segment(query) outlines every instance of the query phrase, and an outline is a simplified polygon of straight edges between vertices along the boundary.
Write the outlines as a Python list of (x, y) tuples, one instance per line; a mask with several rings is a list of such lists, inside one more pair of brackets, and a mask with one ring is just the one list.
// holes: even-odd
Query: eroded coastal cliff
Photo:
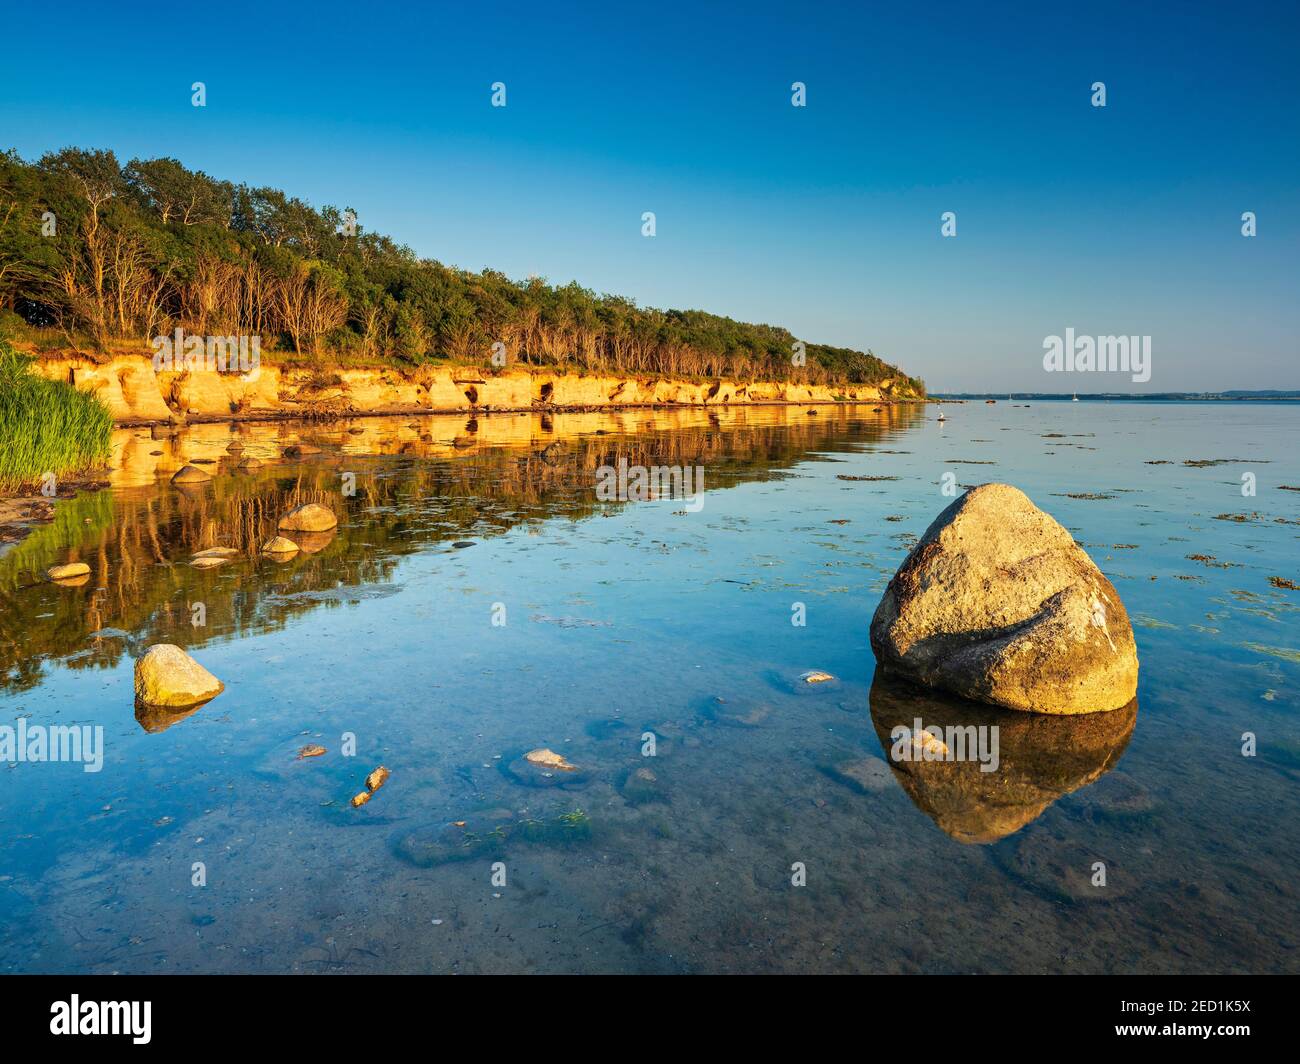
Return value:
[(41, 375), (98, 395), (121, 424), (143, 424), (184, 420), (251, 420), (280, 417), (420, 412), (501, 411), (539, 408), (576, 409), (660, 405), (706, 406), (748, 404), (920, 401), (904, 381), (885, 380), (875, 385), (830, 385), (772, 381), (692, 380), (547, 372), (522, 366), (493, 372), (469, 366), (341, 368), (322, 371), (265, 364), (246, 374), (205, 370), (156, 371), (149, 356), (120, 354), (98, 359), (84, 353), (41, 357), (32, 368)]

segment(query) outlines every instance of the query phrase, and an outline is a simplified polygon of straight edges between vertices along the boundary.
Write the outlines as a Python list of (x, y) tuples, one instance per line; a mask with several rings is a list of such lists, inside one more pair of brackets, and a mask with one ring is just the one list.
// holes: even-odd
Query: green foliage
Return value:
[[(323, 358), (325, 353), (418, 365), (438, 357), (487, 366), (495, 344), (503, 344), (509, 361), (579, 372), (611, 372), (638, 376), (793, 380), (829, 384), (882, 384), (889, 381), (895, 395), (920, 394), (922, 385), (872, 353), (805, 342), (806, 363), (796, 365), (797, 338), (781, 327), (740, 322), (703, 311), (641, 308), (631, 299), (533, 278), (519, 283), (490, 268), (476, 273), (422, 258), (387, 237), (366, 231), (350, 213), (329, 205), (318, 211), (278, 190), (235, 185), (186, 168), (176, 159), (132, 160), (122, 167), (111, 152), (66, 148), (29, 165), (12, 152), (0, 156), (0, 308), (16, 309), (30, 324), (106, 339), (150, 337), (177, 325), (197, 333), (261, 335), (265, 351), (277, 346)], [(41, 235), (47, 212), (57, 218), (57, 234)]]
[(107, 407), (94, 396), (75, 390), (70, 384), (43, 379), (30, 371), (30, 359), (16, 351), (10, 342), (0, 339), (0, 491), (11, 492), (22, 486), (37, 484), (48, 471), (58, 475), (81, 472), (105, 462), (109, 456), (113, 418)]

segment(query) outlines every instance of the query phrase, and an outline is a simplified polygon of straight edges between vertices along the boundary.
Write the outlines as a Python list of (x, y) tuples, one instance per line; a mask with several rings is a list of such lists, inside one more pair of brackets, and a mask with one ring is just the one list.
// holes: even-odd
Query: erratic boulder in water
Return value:
[(880, 664), (913, 680), (968, 698), (1017, 710), (1050, 714), (1075, 714), (1114, 710), (1130, 703), (1136, 694), (1138, 663), (1131, 624), (1118, 593), (1066, 529), (1009, 484), (984, 484), (965, 493), (934, 521), (891, 580), (872, 620), (871, 645)]
[(197, 705), (213, 698), (224, 690), (224, 684), (180, 648), (170, 644), (159, 644), (151, 647), (135, 664), (134, 687), (136, 697), (139, 702), (152, 706), (184, 708)]
[(332, 529), (337, 525), (337, 517), (328, 507), (315, 503), (308, 503), (290, 510), (279, 522), (279, 529), (283, 531), (322, 532)]

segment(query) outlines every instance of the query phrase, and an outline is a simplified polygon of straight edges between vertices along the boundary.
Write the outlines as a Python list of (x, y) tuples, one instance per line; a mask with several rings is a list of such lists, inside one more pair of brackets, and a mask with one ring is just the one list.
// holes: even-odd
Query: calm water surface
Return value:
[[(324, 425), (197, 426), (162, 441), (139, 429), (118, 433), (111, 488), (59, 503), (57, 519), (0, 557), (0, 723), (103, 725), (105, 765), (0, 763), (0, 972), (440, 972), (1097, 972), (1298, 971), (1300, 593), (1271, 585), (1270, 576), (1299, 582), (1297, 410), (1281, 404), (948, 404), (946, 425), (922, 408), (769, 409), (360, 420)], [(1137, 632), (1142, 677), (1135, 707), (1072, 721), (1017, 715), (932, 697), (876, 676), (867, 627), (882, 590), (911, 545), (946, 504), (945, 473), (959, 485), (1011, 481), (1070, 528), (1122, 594)], [(228, 685), (217, 699), (190, 714), (134, 708), (132, 658), (157, 641), (181, 644)], [(999, 772), (953, 763), (886, 768), (889, 727), (917, 717), (1000, 727)], [(628, 463), (703, 466), (706, 492), (698, 513), (674, 499), (612, 504), (596, 499), (596, 469)], [(340, 513), (340, 527), (285, 564), (257, 557), (281, 513), (301, 501), (323, 501)], [(211, 459), (212, 483), (182, 492), (166, 479), (182, 460)], [(46, 566), (80, 558), (93, 572), (80, 588), (41, 583)], [(564, 754), (580, 771), (545, 775), (520, 760), (541, 745)], [(244, 553), (217, 569), (192, 568), (191, 554), (218, 544)], [(364, 809), (348, 802), (381, 762), (393, 776)], [(240, 474), (226, 448), (233, 438), (266, 466)], [(292, 463), (277, 456), (303, 438), (323, 453)], [(798, 679), (811, 668), (837, 679), (811, 688)], [(327, 747), (322, 758), (295, 760), (307, 742)], [(1106, 864), (1106, 887), (1091, 885), (1095, 862)], [(1245, 732), (1256, 735), (1257, 757), (1242, 756)]]

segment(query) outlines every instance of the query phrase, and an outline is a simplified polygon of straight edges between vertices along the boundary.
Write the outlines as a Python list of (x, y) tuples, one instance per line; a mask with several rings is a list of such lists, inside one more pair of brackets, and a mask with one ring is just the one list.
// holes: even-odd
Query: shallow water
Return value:
[[(119, 432), (110, 489), (59, 503), (57, 520), (0, 557), (0, 723), (103, 725), (103, 771), (65, 763), (0, 763), (0, 971), (181, 972), (819, 971), (966, 972), (1297, 971), (1300, 593), (1271, 586), (1269, 576), (1296, 580), (1300, 469), (1296, 408), (1280, 404), (997, 403), (948, 404), (942, 426), (929, 408), (758, 409), (390, 419), (311, 425), (194, 426), (170, 440)], [(1134, 622), (1142, 668), (1136, 708), (1072, 720), (1024, 717), (937, 699), (875, 677), (867, 627), (881, 592), (911, 544), (946, 505), (945, 473), (958, 485), (1011, 481), (1071, 529), (1119, 590)], [(914, 717), (1000, 726), (1001, 767), (989, 775), (966, 763), (884, 767), (890, 725)], [(190, 714), (133, 708), (132, 658), (157, 641), (181, 644), (228, 685), (221, 696)], [(619, 462), (704, 467), (704, 501), (600, 502), (595, 470)], [(341, 527), (284, 564), (255, 554), (286, 508), (315, 499), (339, 512)], [(214, 458), (212, 483), (181, 491), (165, 477), (193, 458)], [(40, 582), (46, 566), (79, 558), (93, 569), (80, 588)], [(235, 561), (204, 571), (187, 564), (193, 552), (217, 544), (242, 550)], [(519, 757), (545, 745), (580, 769), (547, 775)], [(393, 776), (363, 809), (348, 804), (381, 762)], [(266, 466), (240, 474), (225, 449), (233, 438)], [(291, 463), (277, 456), (299, 438), (319, 443), (323, 454)], [(837, 678), (811, 687), (798, 678), (812, 668)], [(307, 742), (326, 746), (324, 757), (295, 760)], [(1242, 756), (1244, 732), (1257, 735), (1257, 756)]]

